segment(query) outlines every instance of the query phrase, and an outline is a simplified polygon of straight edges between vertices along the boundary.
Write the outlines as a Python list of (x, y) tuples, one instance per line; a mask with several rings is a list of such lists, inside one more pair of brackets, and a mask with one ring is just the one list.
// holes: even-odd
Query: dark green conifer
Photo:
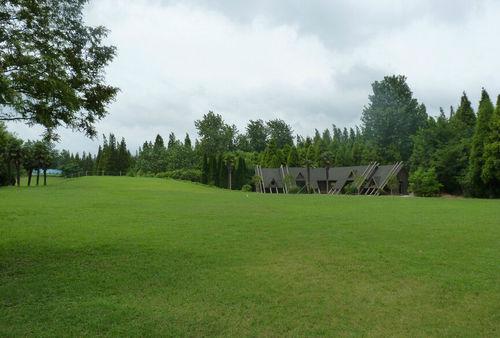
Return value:
[(483, 181), (481, 177), (484, 161), (484, 153), (485, 145), (487, 145), (490, 132), (491, 122), (494, 108), (489, 96), (485, 89), (483, 88), (479, 105), (476, 124), (472, 141), (472, 145), (468, 171), (467, 182), (468, 191), (472, 196), (481, 197), (485, 197), (489, 195), (489, 188)]
[(458, 133), (462, 134), (462, 136), (471, 137), (474, 131), (476, 120), (476, 116), (469, 100), (465, 92), (464, 92), (461, 98), (460, 104), (456, 112), (450, 116), (450, 121), (455, 128)]
[(489, 197), (500, 197), (500, 94), (497, 99), (496, 109), (495, 110), (492, 117), (489, 130), (489, 134), (487, 138), (487, 143), (484, 149), (484, 164), (481, 175), (483, 182), (489, 189)]
[(208, 183), (209, 179), (210, 172), (210, 168), (209, 161), (206, 154), (203, 154), (202, 163), (202, 170), (201, 183), (206, 184)]

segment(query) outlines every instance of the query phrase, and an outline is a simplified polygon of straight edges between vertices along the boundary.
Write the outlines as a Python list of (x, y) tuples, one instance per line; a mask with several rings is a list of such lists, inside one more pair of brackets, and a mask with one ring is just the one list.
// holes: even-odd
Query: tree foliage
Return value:
[(429, 197), (435, 196), (439, 195), (440, 190), (442, 186), (439, 182), (434, 168), (426, 169), (419, 168), (411, 174), (409, 179), (410, 187), (410, 191), (414, 193), (416, 196)]
[(204, 153), (209, 154), (211, 153), (220, 154), (225, 152), (234, 150), (234, 141), (236, 134), (236, 127), (226, 124), (221, 115), (210, 112), (204, 115), (202, 119), (195, 121), (195, 127), (197, 128), (200, 139), (200, 143), (199, 147), (202, 154)]
[[(467, 193), (479, 197), (500, 197), (500, 97), (495, 109), (487, 93), (483, 90), (477, 116), (466, 94), (462, 95), (457, 109), (450, 107), (449, 113), (442, 109), (438, 116), (427, 116), (425, 109), (413, 96), (404, 76), (391, 76), (373, 84), (373, 95), (369, 96), (370, 103), (363, 111), (363, 127), (340, 128), (335, 125), (322, 131), (316, 129), (312, 137), (297, 135), (294, 141), (291, 128), (284, 120), (250, 120), (243, 133), (239, 133), (235, 126), (226, 123), (221, 115), (210, 112), (195, 122), (199, 137), (193, 142), (188, 134), (181, 141), (171, 132), (166, 143), (161, 135), (143, 143), (134, 156), (129, 153), (124, 138), (119, 143), (113, 134), (103, 138), (103, 142), (95, 157), (89, 153), (77, 154), (61, 151), (52, 165), (68, 173), (97, 172), (101, 174), (117, 174), (144, 175), (162, 177), (184, 178), (224, 188), (240, 189), (247, 184), (256, 186), (254, 165), (278, 168), (282, 165), (292, 167), (303, 166), (307, 168), (306, 190), (311, 192), (311, 168), (323, 167), (329, 181), (329, 167), (365, 165), (373, 161), (385, 164), (407, 158), (406, 165), (410, 171), (415, 194), (433, 195), (441, 192), (455, 194)], [(40, 160), (33, 157), (39, 142), (23, 142), (6, 131), (4, 126), (0, 124), (0, 184), (11, 184), (15, 177), (24, 170), (27, 175), (43, 167)], [(396, 191), (400, 183), (394, 179), (387, 184), (391, 190)], [(359, 184), (355, 183), (350, 189), (355, 192)]]
[(259, 119), (260, 120), (250, 120), (246, 128), (246, 137), (248, 141), (250, 147), (250, 151), (261, 152), (265, 150), (269, 135), (269, 131), (266, 125), (263, 120)]
[(472, 141), (467, 181), (468, 191), (471, 195), (479, 197), (486, 197), (491, 193), (490, 188), (482, 179), (482, 170), (485, 163), (485, 149), (490, 139), (490, 133), (494, 107), (487, 92), (483, 88), (478, 109), (477, 120)]
[(282, 148), (286, 146), (293, 146), (293, 131), (291, 127), (284, 121), (280, 119), (275, 119), (267, 122), (267, 129), (269, 133), (269, 139), (275, 143), (278, 148)]
[(102, 44), (108, 32), (104, 27), (89, 27), (83, 23), (83, 9), (88, 0), (3, 0), (0, 5), (0, 120), (11, 121), (22, 121), (30, 125), (39, 124), (51, 132), (60, 125), (81, 131), (92, 137), (96, 134), (95, 123), (107, 114), (106, 106), (115, 98), (118, 89), (105, 83), (104, 68), (114, 59), (115, 47)]
[(484, 147), (484, 151), (483, 158), (484, 164), (481, 171), (481, 178), (483, 182), (488, 188), (490, 197), (496, 197), (500, 196), (500, 94), (497, 99), (496, 108), (491, 119), (488, 136), (487, 137), (487, 143)]
[(404, 76), (386, 76), (381, 82), (377, 81), (372, 84), (373, 94), (369, 96), (369, 102), (368, 106), (364, 108), (361, 118), (366, 139), (377, 149), (380, 159), (385, 162), (391, 162), (399, 160), (407, 161), (410, 157), (413, 146), (413, 142), (411, 136), (416, 134), (419, 129), (425, 126), (427, 118), (426, 110), (424, 105), (419, 103), (413, 96)]

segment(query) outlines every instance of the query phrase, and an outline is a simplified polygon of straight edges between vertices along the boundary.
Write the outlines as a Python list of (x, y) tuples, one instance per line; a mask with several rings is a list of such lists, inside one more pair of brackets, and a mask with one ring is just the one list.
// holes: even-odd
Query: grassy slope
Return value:
[(56, 182), (45, 188), (0, 189), (0, 335), (168, 335), (327, 335), (500, 336), (500, 201), (453, 199), (440, 199), (262, 195), (223, 191), (182, 182), (124, 177), (120, 178), (84, 178)]

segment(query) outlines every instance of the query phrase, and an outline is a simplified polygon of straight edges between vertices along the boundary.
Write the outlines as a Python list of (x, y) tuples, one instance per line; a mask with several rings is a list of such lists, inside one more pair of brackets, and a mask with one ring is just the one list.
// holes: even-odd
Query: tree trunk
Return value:
[(310, 167), (311, 166), (307, 165), (307, 193), (310, 193)]
[(37, 171), (37, 175), (36, 184), (38, 187), (39, 183), (40, 174), (40, 170), (38, 167)]
[(18, 163), (16, 163), (16, 176), (17, 186), (20, 187), (20, 164)]
[(44, 182), (44, 186), (48, 185), (47, 184), (47, 169), (45, 169), (43, 170)]
[(8, 183), (9, 187), (11, 185), (15, 185), (15, 182), (12, 181), (12, 164), (13, 163), (9, 162), (7, 164), (7, 171)]
[(29, 187), (31, 184), (32, 174), (33, 170), (31, 167), (28, 171), (28, 181), (27, 186)]

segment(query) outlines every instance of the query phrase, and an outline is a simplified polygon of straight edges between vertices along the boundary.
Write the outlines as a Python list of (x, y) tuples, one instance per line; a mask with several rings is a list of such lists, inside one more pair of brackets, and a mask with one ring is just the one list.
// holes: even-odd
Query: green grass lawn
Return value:
[(310, 335), (347, 336), (500, 336), (500, 201), (491, 200), (305, 195), (270, 195), (225, 191), (188, 183), (147, 178), (109, 177), (90, 177), (68, 180), (50, 178), (48, 187), (0, 188), (0, 336), (67, 336), (96, 335), (243, 336)]

